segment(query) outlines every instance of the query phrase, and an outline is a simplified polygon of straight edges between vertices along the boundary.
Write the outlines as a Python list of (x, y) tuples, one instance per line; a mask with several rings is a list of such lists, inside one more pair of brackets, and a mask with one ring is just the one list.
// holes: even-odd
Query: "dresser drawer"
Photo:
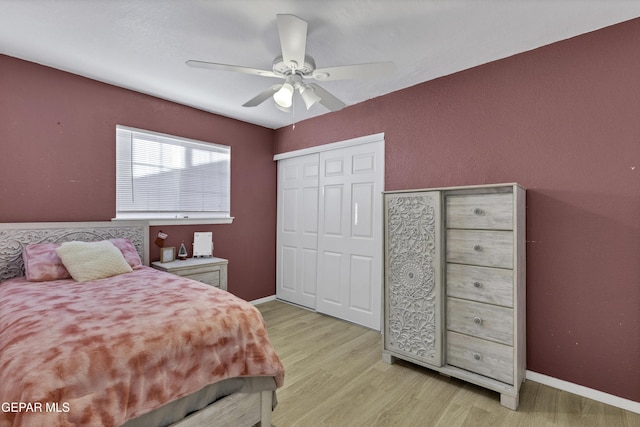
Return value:
[(508, 384), (513, 384), (513, 349), (512, 347), (449, 331), (447, 334), (447, 363), (451, 365), (489, 377)]
[(192, 273), (186, 274), (183, 276), (215, 287), (220, 287), (220, 270), (215, 270), (217, 271), (213, 271), (198, 273)]
[(513, 270), (474, 266), (459, 264), (447, 264), (446, 284), (448, 296), (509, 307), (513, 307)]
[(510, 193), (503, 193), (499, 194), (463, 195), (448, 196), (446, 199), (446, 228), (473, 229), (486, 229), (509, 230), (513, 230), (513, 195)]
[(447, 329), (457, 332), (482, 338), (508, 345), (513, 345), (513, 309), (453, 298), (447, 298), (446, 317)]
[(491, 267), (507, 268), (511, 269), (513, 266), (513, 231), (462, 230), (447, 230), (446, 262), (468, 264)]

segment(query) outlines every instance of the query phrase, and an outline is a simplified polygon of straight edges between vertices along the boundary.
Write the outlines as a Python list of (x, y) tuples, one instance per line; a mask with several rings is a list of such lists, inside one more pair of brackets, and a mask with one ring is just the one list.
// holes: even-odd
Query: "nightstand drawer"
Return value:
[(447, 332), (447, 363), (451, 365), (489, 377), (509, 384), (513, 384), (513, 349), (512, 347), (453, 332)]
[(184, 260), (179, 260), (163, 263), (157, 261), (152, 263), (152, 267), (172, 274), (192, 279), (211, 286), (217, 287), (227, 291), (227, 269), (228, 261), (225, 259), (214, 257), (208, 258), (191, 258)]
[(191, 266), (184, 268), (179, 268), (172, 271), (176, 274), (183, 276), (188, 276), (190, 277), (194, 275), (209, 273), (213, 271), (219, 271), (221, 267), (218, 265), (197, 265), (195, 266)]
[(477, 265), (481, 266), (505, 268), (513, 269), (513, 231), (460, 230), (447, 230), (446, 262)]
[(468, 195), (448, 196), (446, 199), (446, 228), (513, 230), (513, 197), (511, 193), (496, 194)]
[(447, 317), (447, 329), (453, 331), (501, 343), (507, 345), (513, 345), (513, 309), (452, 298), (447, 298), (446, 319)]
[(446, 286), (448, 296), (481, 302), (489, 303), (507, 307), (513, 307), (513, 272), (512, 270), (456, 264), (447, 264)]
[(190, 274), (183, 276), (215, 287), (220, 287), (220, 269), (215, 271), (205, 272), (193, 274)]

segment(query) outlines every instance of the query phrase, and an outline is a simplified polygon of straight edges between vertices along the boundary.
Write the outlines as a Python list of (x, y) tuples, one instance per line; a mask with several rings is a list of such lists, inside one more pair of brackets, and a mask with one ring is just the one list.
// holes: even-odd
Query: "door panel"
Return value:
[(362, 183), (360, 184), (354, 184), (352, 188), (353, 212), (351, 236), (355, 238), (364, 238), (373, 239), (373, 213), (376, 208), (374, 204), (374, 185), (371, 183)]
[(295, 233), (297, 229), (298, 211), (297, 212), (298, 206), (297, 199), (298, 193), (298, 189), (285, 189), (282, 196), (283, 198), (283, 219), (282, 228), (284, 232), (291, 233)]
[(314, 154), (278, 161), (278, 216), (277, 243), (276, 294), (278, 298), (310, 308), (315, 308), (317, 288), (317, 251), (319, 154)]
[(304, 234), (315, 238), (317, 234), (318, 222), (318, 188), (303, 188), (303, 210), (302, 219), (304, 223)]
[(325, 176), (330, 176), (334, 177), (339, 176), (344, 176), (344, 159), (337, 157), (333, 157), (331, 158), (325, 158), (324, 163), (324, 172)]
[(342, 254), (340, 253), (324, 251), (322, 258), (322, 264), (325, 269), (322, 276), (322, 285), (323, 289), (322, 292), (324, 304), (340, 305), (343, 298), (341, 296), (341, 284), (342, 280), (341, 276), (342, 270)]
[(354, 310), (360, 310), (366, 313), (372, 312), (373, 296), (371, 286), (373, 282), (373, 271), (374, 259), (371, 257), (367, 257), (355, 255), (351, 257), (351, 275), (350, 280), (351, 284), (350, 289), (350, 308)]
[(341, 237), (343, 228), (344, 200), (343, 189), (343, 185), (333, 185), (324, 187), (323, 233), (327, 236), (336, 236)]
[(316, 305), (318, 311), (378, 330), (381, 328), (382, 260), (382, 194), (384, 183), (384, 141), (380, 141), (320, 153), (319, 202), (318, 209), (324, 219), (319, 222), (318, 237), (318, 251), (322, 254), (318, 263), (318, 295)]
[(317, 272), (317, 250), (313, 249), (303, 249), (304, 259), (303, 258), (302, 285), (302, 293), (306, 296), (312, 297), (315, 301), (316, 294)]
[(359, 173), (375, 173), (375, 157), (376, 157), (374, 153), (365, 153), (352, 156), (352, 162), (353, 166), (352, 173), (356, 174)]
[(296, 258), (297, 252), (295, 247), (282, 246), (281, 250), (282, 274), (282, 281), (281, 285), (283, 289), (290, 291), (295, 291), (296, 287)]

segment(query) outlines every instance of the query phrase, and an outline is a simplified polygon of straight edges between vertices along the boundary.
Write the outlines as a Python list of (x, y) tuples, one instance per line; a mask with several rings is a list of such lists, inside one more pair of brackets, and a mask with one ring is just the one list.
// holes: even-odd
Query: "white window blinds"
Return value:
[(230, 147), (221, 145), (197, 141), (121, 126), (116, 126), (116, 165), (117, 219), (209, 218), (228, 218), (230, 214)]

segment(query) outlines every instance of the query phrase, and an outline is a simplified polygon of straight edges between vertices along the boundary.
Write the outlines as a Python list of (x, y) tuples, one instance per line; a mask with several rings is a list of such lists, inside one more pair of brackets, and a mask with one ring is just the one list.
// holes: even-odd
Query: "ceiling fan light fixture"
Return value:
[(321, 97), (317, 95), (313, 89), (309, 86), (305, 86), (300, 88), (300, 94), (305, 104), (307, 110), (308, 110), (320, 101)]
[(286, 113), (290, 113), (292, 109), (291, 107), (284, 107), (280, 105), (276, 102), (274, 102), (274, 106), (279, 110)]
[(288, 108), (291, 107), (293, 99), (294, 87), (288, 82), (283, 84), (281, 88), (275, 93), (274, 92), (273, 98), (277, 105), (284, 108)]

